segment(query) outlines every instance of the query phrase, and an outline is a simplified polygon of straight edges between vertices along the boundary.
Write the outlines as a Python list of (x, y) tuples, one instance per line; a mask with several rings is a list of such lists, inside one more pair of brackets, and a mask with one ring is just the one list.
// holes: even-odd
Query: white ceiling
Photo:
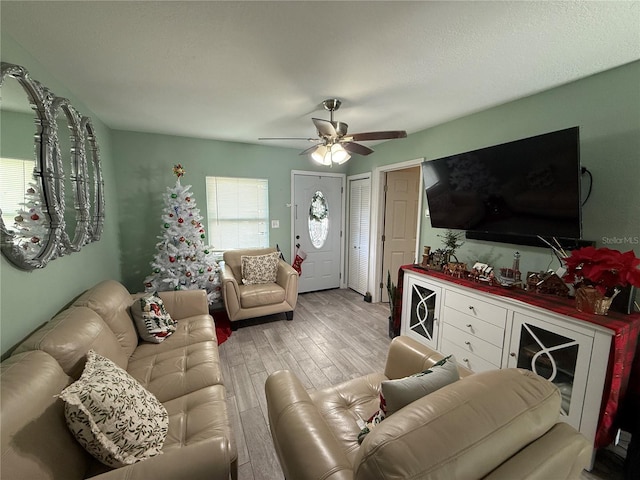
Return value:
[(302, 142), (258, 142), (259, 137), (311, 137), (317, 135), (310, 117), (329, 118), (321, 106), (322, 99), (337, 97), (344, 102), (334, 118), (350, 124), (349, 133), (376, 130), (405, 129), (410, 133), (640, 59), (640, 2), (546, 2), (324, 1), (273, 2), (165, 1), (18, 1), (1, 1), (1, 27), (111, 128), (303, 148), (309, 146)]

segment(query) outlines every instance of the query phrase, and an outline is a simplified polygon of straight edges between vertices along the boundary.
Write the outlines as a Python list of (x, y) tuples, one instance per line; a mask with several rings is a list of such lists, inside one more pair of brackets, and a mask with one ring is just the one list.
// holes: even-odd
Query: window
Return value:
[(207, 212), (209, 244), (216, 250), (222, 250), (246, 248), (263, 248), (269, 246), (268, 179), (235, 178), (231, 177), (206, 177)]
[(35, 160), (28, 160), (4, 158), (0, 158), (0, 207), (5, 226), (11, 229), (14, 223), (14, 218), (22, 207), (28, 200), (26, 193), (30, 183), (34, 183), (33, 174), (35, 164)]

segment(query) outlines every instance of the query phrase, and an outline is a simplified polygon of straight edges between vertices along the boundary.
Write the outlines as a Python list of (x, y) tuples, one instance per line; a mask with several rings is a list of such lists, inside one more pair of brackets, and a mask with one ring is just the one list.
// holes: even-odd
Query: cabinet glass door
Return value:
[(439, 289), (432, 288), (416, 283), (411, 283), (410, 309), (408, 317), (408, 329), (426, 340), (426, 343), (435, 348), (437, 340), (437, 313), (439, 309)]
[(516, 314), (514, 325), (514, 330), (516, 334), (512, 343), (510, 366), (530, 370), (555, 384), (561, 392), (561, 412), (568, 422), (578, 429), (580, 420), (586, 385), (586, 378), (589, 365), (589, 353), (591, 349), (592, 339), (584, 335), (567, 329), (563, 329), (536, 319)]

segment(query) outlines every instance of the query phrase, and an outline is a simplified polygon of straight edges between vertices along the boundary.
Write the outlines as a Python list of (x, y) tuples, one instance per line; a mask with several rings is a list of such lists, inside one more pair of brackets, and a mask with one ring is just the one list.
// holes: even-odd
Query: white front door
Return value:
[(293, 211), (294, 245), (299, 245), (307, 256), (301, 265), (302, 274), (299, 279), (299, 293), (335, 288), (340, 288), (342, 257), (341, 247), (344, 175), (325, 175), (318, 173), (314, 174), (310, 173), (293, 173), (294, 194)]

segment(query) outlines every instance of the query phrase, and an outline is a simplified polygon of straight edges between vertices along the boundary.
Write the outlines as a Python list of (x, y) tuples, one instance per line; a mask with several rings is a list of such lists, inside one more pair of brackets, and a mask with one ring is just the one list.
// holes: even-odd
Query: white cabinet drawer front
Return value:
[(507, 309), (503, 307), (500, 307), (484, 301), (452, 291), (446, 291), (445, 305), (458, 311), (493, 324), (504, 329), (506, 323)]
[(498, 367), (470, 352), (466, 351), (461, 347), (443, 338), (441, 352), (445, 355), (453, 354), (459, 364), (471, 370), (476, 373), (485, 371), (498, 369)]
[(460, 312), (449, 307), (445, 307), (445, 311), (444, 318), (446, 323), (450, 324), (463, 331), (473, 335), (494, 345), (502, 349), (505, 329), (472, 316)]
[(445, 323), (443, 327), (443, 339), (449, 340), (457, 345), (467, 352), (472, 353), (481, 358), (491, 363), (496, 367), (500, 367), (502, 355), (502, 348), (480, 339), (471, 334), (465, 332)]

